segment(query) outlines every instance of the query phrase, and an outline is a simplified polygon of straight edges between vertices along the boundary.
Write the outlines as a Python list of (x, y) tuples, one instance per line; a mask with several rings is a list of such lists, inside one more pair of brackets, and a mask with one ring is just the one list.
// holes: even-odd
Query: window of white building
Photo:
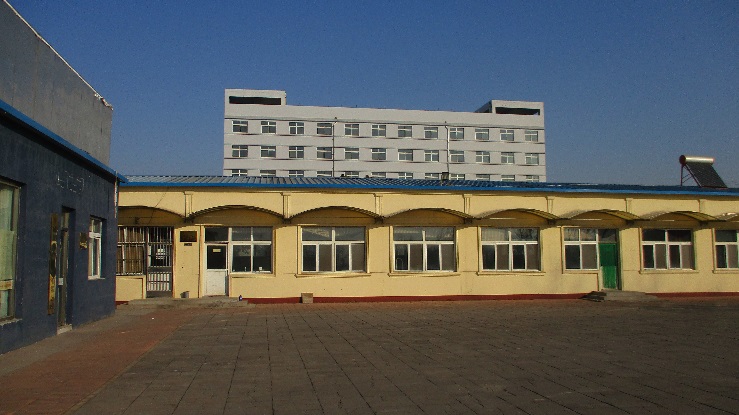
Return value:
[(276, 170), (260, 170), (260, 177), (276, 177)]
[(349, 178), (359, 178), (359, 172), (357, 171), (344, 171), (345, 172), (341, 175), (344, 177)]
[(539, 165), (540, 158), (540, 154), (536, 153), (525, 153), (525, 163), (528, 165)]
[(450, 162), (461, 163), (465, 161), (464, 155), (464, 151), (458, 150), (450, 150)]
[(506, 182), (511, 182), (515, 181), (515, 175), (501, 175), (501, 181)]
[(429, 271), (454, 271), (456, 267), (456, 257), (454, 231), (454, 227), (393, 227), (394, 271), (424, 272)]
[(489, 141), (490, 137), (489, 129), (487, 128), (476, 128), (475, 131), (475, 140), (480, 141)]
[(387, 127), (385, 124), (373, 124), (371, 128), (372, 132), (372, 137), (386, 137), (386, 133)]
[(325, 135), (329, 136), (333, 135), (333, 124), (330, 122), (318, 122), (317, 125), (316, 134), (319, 135)]
[(371, 154), (372, 160), (380, 161), (385, 160), (386, 160), (386, 149), (384, 148), (372, 148), (371, 150)]
[(424, 175), (424, 179), (429, 180), (440, 180), (441, 178), (441, 174), (439, 173), (425, 173)]
[(348, 123), (350, 124), (345, 124), (345, 136), (349, 136), (358, 137), (359, 135), (359, 124), (357, 123)]
[(439, 160), (439, 151), (437, 150), (424, 150), (424, 160), (427, 162), (438, 162)]
[(232, 131), (236, 133), (247, 133), (248, 131), (248, 121), (244, 120), (232, 120)]
[(299, 178), (301, 178), (305, 176), (305, 172), (302, 170), (289, 170), (288, 175), (288, 177)]
[(642, 229), (643, 269), (693, 269), (693, 249), (692, 234), (691, 230), (685, 229)]
[(318, 147), (317, 150), (317, 159), (330, 160), (333, 158), (333, 151), (332, 147)]
[(398, 128), (398, 137), (401, 138), (407, 138), (412, 137), (412, 126), (408, 125), (399, 125)]
[(301, 232), (302, 256), (302, 272), (364, 272), (366, 260), (365, 241), (365, 227), (303, 227)]
[(247, 176), (248, 174), (248, 170), (246, 169), (231, 169), (231, 176)]
[(476, 163), (490, 163), (491, 161), (491, 155), (489, 151), (476, 151), (476, 160), (475, 158)]
[(501, 164), (514, 164), (515, 157), (513, 152), (502, 152), (501, 155)]
[(539, 140), (538, 130), (525, 130), (525, 141), (530, 142), (538, 142)]
[(429, 139), (437, 139), (438, 137), (438, 127), (425, 126), (424, 129), (424, 138)]
[(261, 158), (275, 158), (276, 156), (276, 147), (274, 146), (261, 146), (260, 150), (260, 154)]
[(483, 270), (508, 271), (526, 270), (531, 271), (540, 270), (539, 243), (539, 230), (535, 228), (501, 228), (481, 227), (482, 265)]
[(465, 180), (465, 174), (457, 173), (454, 173), (450, 174), (450, 180)]
[(510, 129), (500, 129), (500, 140), (503, 141), (514, 141), (514, 130)]
[(734, 269), (739, 268), (739, 231), (735, 230), (715, 230), (716, 268), (723, 269)]
[(475, 176), (477, 181), (490, 181), (491, 179), (491, 175), (489, 174), (476, 174)]
[(411, 149), (399, 149), (398, 152), (398, 160), (401, 161), (413, 161), (413, 150)]
[(348, 147), (344, 149), (344, 155), (346, 160), (358, 160), (359, 158), (359, 148), (355, 147)]
[(289, 146), (288, 150), (288, 154), (290, 159), (304, 159), (304, 146)]
[(398, 172), (398, 178), (401, 179), (406, 179), (408, 180), (413, 179), (413, 173), (409, 172)]
[(276, 132), (276, 122), (274, 121), (261, 121), (261, 130), (262, 134), (275, 134)]
[(237, 158), (243, 158), (248, 157), (248, 145), (233, 145), (231, 146), (232, 152), (232, 157)]
[(372, 172), (371, 175), (372, 178), (383, 178), (383, 179), (387, 177), (387, 176), (386, 172)]
[(304, 122), (289, 122), (289, 133), (292, 135), (303, 135), (305, 131), (304, 126)]
[(524, 177), (524, 181), (527, 182), (540, 182), (540, 176), (536, 175), (527, 175)]
[(332, 172), (330, 171), (317, 171), (316, 173), (316, 177), (333, 177)]
[(463, 140), (464, 138), (464, 128), (462, 127), (450, 127), (449, 130), (449, 136), (450, 140)]

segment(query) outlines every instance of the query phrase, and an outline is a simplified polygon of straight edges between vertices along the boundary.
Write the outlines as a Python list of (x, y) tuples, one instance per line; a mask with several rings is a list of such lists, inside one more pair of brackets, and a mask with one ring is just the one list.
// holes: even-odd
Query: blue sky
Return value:
[(739, 187), (739, 1), (508, 2), (388, 1), (355, 2), (333, 1), (282, 2), (218, 1), (75, 1), (9, 0), (19, 12), (114, 108), (111, 166), (124, 174), (220, 174), (222, 163), (224, 88), (286, 89), (289, 104), (473, 111), (489, 99), (530, 100), (545, 102), (547, 142), (548, 181), (644, 184), (679, 184), (680, 154), (715, 156), (717, 170), (731, 187)]

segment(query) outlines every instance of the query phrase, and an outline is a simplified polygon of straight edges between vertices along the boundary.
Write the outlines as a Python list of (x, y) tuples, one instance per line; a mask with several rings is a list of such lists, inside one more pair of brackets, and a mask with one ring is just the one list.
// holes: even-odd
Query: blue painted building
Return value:
[(108, 166), (112, 107), (75, 71), (53, 49), (6, 1), (0, 2), (0, 54), (5, 62), (0, 68), (0, 354), (112, 314), (115, 309), (116, 191), (119, 178)]

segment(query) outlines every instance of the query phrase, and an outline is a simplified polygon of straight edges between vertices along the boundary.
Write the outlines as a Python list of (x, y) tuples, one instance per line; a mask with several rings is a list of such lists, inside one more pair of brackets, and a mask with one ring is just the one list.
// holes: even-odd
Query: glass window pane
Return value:
[(395, 270), (403, 271), (408, 269), (409, 264), (408, 257), (408, 246), (404, 244), (395, 244)]
[(669, 245), (669, 268), (681, 268), (681, 264), (680, 245)]
[(728, 260), (727, 262), (728, 268), (739, 268), (739, 246), (728, 246), (727, 248), (727, 252)]
[(427, 241), (453, 241), (454, 232), (452, 227), (431, 227), (429, 228), (425, 228), (425, 235)]
[(365, 237), (365, 229), (362, 227), (336, 227), (335, 230), (335, 241), (364, 241)]
[(429, 244), (426, 249), (427, 261), (427, 270), (440, 270), (441, 268), (440, 253), (440, 249), (439, 245), (433, 244)]
[(512, 248), (513, 265), (513, 269), (526, 269), (525, 245), (513, 245)]
[(253, 241), (272, 241), (272, 227), (252, 227), (253, 237)]
[(497, 249), (496, 253), (497, 259), (497, 264), (496, 269), (501, 270), (509, 270), (509, 245), (497, 245)]
[(206, 247), (206, 265), (207, 269), (220, 270), (226, 269), (227, 247), (226, 245), (211, 245)]
[(691, 242), (691, 230), (668, 230), (668, 240), (674, 242)]
[(507, 229), (503, 228), (482, 228), (481, 233), (481, 237), (483, 241), (508, 241), (508, 234)]
[(510, 228), (511, 234), (511, 241), (537, 241), (538, 237), (538, 230), (534, 228)]
[(538, 244), (527, 244), (526, 247), (526, 252), (527, 270), (540, 270), (539, 255), (539, 248)]
[(351, 245), (351, 271), (365, 271), (365, 245), (362, 243), (356, 243)]
[(251, 227), (233, 227), (231, 231), (231, 241), (251, 241)]
[(667, 246), (664, 244), (658, 244), (654, 246), (655, 250), (655, 268), (660, 269), (667, 269)]
[(727, 252), (727, 246), (725, 245), (717, 245), (716, 248), (716, 264), (717, 268), (727, 268), (728, 263)]
[(580, 264), (580, 245), (565, 245), (565, 265), (566, 269), (580, 269), (581, 265)]
[(303, 263), (303, 271), (317, 271), (316, 262), (316, 245), (303, 245), (303, 258), (302, 256)]
[(233, 245), (232, 247), (231, 272), (251, 272), (251, 246), (247, 245)]
[(319, 271), (328, 272), (332, 271), (333, 266), (332, 261), (332, 245), (326, 244), (322, 245), (319, 245)]
[(583, 269), (591, 269), (591, 270), (599, 268), (598, 264), (597, 255), (597, 244), (582, 244), (582, 263)]
[(737, 231), (733, 230), (716, 230), (716, 241), (719, 242), (737, 242)]
[(350, 270), (349, 251), (349, 245), (336, 245), (336, 271), (346, 271)]
[(423, 271), (423, 244), (410, 244), (409, 261), (409, 269), (413, 271)]
[(419, 241), (423, 240), (422, 235), (422, 228), (418, 227), (394, 227), (393, 232), (393, 239), (396, 241)]
[(647, 246), (643, 246), (643, 268), (647, 269), (651, 269), (655, 268), (654, 247), (650, 245), (645, 245)]
[(665, 241), (665, 231), (661, 229), (645, 229), (641, 232), (643, 233), (642, 239), (645, 241)]
[(617, 230), (615, 229), (602, 229), (598, 231), (599, 234), (599, 238), (600, 242), (606, 242), (613, 243), (617, 242)]
[(271, 245), (254, 245), (253, 266), (253, 272), (272, 272), (271, 263)]
[(331, 241), (331, 227), (306, 227), (302, 229), (302, 241)]
[(680, 245), (680, 252), (682, 261), (681, 264), (682, 268), (686, 269), (690, 269), (694, 268), (693, 263), (693, 251), (691, 245)]
[(596, 241), (597, 232), (596, 229), (592, 229), (584, 228), (580, 230), (581, 241)]
[(205, 227), (205, 242), (221, 242), (228, 241), (228, 227)]
[(484, 270), (491, 270), (495, 269), (495, 245), (482, 245), (482, 266)]
[(564, 240), (567, 241), (579, 241), (579, 228), (565, 228), (564, 231)]

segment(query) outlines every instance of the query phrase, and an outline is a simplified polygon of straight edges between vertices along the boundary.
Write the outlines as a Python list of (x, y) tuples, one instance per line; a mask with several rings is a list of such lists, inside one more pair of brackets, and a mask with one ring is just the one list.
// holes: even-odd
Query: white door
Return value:
[(210, 244), (206, 246), (206, 260), (205, 283), (205, 296), (222, 295), (228, 295), (227, 290), (228, 286), (227, 282), (228, 278), (227, 257), (227, 245), (222, 245)]

